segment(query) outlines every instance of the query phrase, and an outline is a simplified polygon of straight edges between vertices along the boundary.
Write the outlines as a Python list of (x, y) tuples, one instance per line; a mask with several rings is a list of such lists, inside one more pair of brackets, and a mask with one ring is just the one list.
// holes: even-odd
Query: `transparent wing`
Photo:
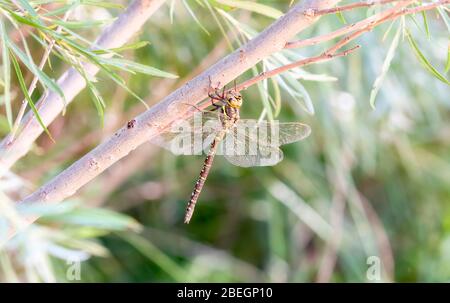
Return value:
[(239, 120), (234, 127), (230, 130), (219, 148), (221, 152), (229, 162), (235, 165), (244, 167), (259, 166), (272, 166), (283, 160), (283, 153), (278, 147), (281, 145), (299, 141), (305, 138), (310, 134), (311, 130), (308, 125), (296, 122), (282, 123), (275, 121), (240, 120)]
[(191, 118), (174, 123), (167, 131), (153, 138), (150, 142), (166, 149), (177, 155), (201, 155), (203, 151), (207, 149), (214, 138), (216, 133), (222, 129), (222, 125), (219, 119), (219, 114), (215, 112), (208, 112), (195, 112)]
[(264, 166), (273, 166), (283, 160), (283, 152), (276, 146), (269, 145), (262, 141), (258, 141), (256, 137), (244, 130), (235, 127), (229, 131), (229, 132), (218, 148), (220, 150), (217, 152), (223, 154), (228, 161), (234, 165), (243, 167)]
[(260, 121), (249, 119), (242, 119), (237, 122), (236, 127), (242, 130), (244, 129), (250, 133), (252, 137), (257, 137), (251, 140), (256, 140), (262, 144), (266, 143), (267, 145), (278, 146), (288, 144), (302, 140), (309, 136), (311, 132), (310, 126), (299, 122), (289, 122), (267, 121)]

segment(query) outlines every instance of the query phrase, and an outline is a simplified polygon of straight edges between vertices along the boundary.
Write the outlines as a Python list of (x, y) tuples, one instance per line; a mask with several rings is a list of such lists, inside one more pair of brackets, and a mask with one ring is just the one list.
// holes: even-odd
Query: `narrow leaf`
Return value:
[(100, 59), (105, 64), (116, 67), (122, 69), (127, 69), (136, 72), (143, 73), (149, 75), (167, 78), (178, 78), (178, 76), (158, 69), (153, 67), (141, 64), (125, 59), (110, 58), (108, 59)]
[(8, 123), (10, 130), (12, 129), (13, 121), (11, 103), (11, 84), (10, 67), (10, 63), (8, 51), (8, 45), (7, 41), (8, 37), (4, 24), (0, 17), (0, 30), (2, 50), (2, 59), (3, 67), (2, 65), (3, 75), (3, 97), (5, 105), (6, 115)]
[(270, 6), (264, 5), (264, 4), (247, 1), (229, 0), (216, 0), (218, 3), (245, 10), (257, 13), (274, 19), (277, 19), (283, 15), (284, 14), (280, 11)]
[(134, 50), (145, 47), (146, 46), (150, 44), (150, 42), (148, 41), (140, 41), (132, 44), (128, 44), (121, 47), (113, 48), (105, 50), (93, 50), (93, 53), (98, 54), (104, 54), (112, 52), (120, 52), (128, 50)]
[(425, 29), (427, 36), (428, 39), (430, 39), (430, 34), (429, 27), (427, 19), (426, 12), (424, 11), (422, 11), (422, 16)]
[(188, 3), (184, 0), (182, 0), (183, 3), (186, 9), (191, 16), (201, 29), (208, 35), (210, 35), (210, 34), (207, 30), (201, 23), (192, 10)]
[(64, 94), (61, 89), (54, 80), (50, 78), (35, 65), (35, 63), (30, 60), (29, 60), (28, 56), (23, 53), (15, 44), (10, 41), (9, 42), (8, 44), (14, 53), (29, 70), (38, 77), (40, 82), (42, 83), (51, 90), (57, 93), (63, 98), (64, 98)]
[(17, 78), (20, 86), (25, 98), (30, 106), (36, 118), (41, 126), (45, 132), (54, 143), (55, 141), (48, 130), (41, 118), (38, 111), (35, 106), (34, 103), (28, 93), (28, 92), (19, 64), (17, 60), (12, 52), (10, 52), (11, 58), (11, 60), (15, 69)]
[(141, 227), (137, 221), (130, 217), (110, 210), (97, 208), (78, 208), (71, 211), (53, 216), (48, 216), (44, 219), (53, 221), (62, 222), (69, 224), (94, 227), (102, 229), (119, 231), (124, 230), (133, 230), (138, 231)]
[(414, 52), (416, 56), (427, 71), (428, 71), (439, 80), (448, 85), (450, 85), (450, 82), (437, 70), (432, 65), (426, 58), (420, 50), (416, 42), (409, 31), (407, 31), (407, 37), (410, 45)]
[(369, 102), (372, 108), (375, 108), (375, 103), (376, 97), (387, 73), (390, 67), (393, 57), (394, 59), (395, 53), (399, 43), (402, 30), (402, 26), (399, 26), (390, 46), (385, 59), (383, 63), (381, 71), (374, 83), (370, 94), (370, 100)]
[(341, 13), (340, 11), (336, 13), (336, 15), (342, 24), (347, 24), (347, 22), (342, 12)]
[(447, 50), (447, 60), (445, 70), (446, 74), (450, 69), (450, 42)]

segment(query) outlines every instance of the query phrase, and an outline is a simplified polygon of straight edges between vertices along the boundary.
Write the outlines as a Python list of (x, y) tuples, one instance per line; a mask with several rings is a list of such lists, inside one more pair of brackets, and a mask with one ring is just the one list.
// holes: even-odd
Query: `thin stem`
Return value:
[(361, 47), (358, 45), (338, 53), (330, 53), (327, 51), (317, 56), (308, 58), (286, 65), (280, 67), (260, 74), (236, 86), (236, 90), (239, 91), (245, 90), (249, 87), (261, 81), (275, 76), (289, 70), (300, 67), (315, 63), (322, 62), (330, 60), (334, 58), (346, 56), (360, 48)]
[(408, 1), (406, 0), (377, 0), (379, 1), (374, 1), (358, 2), (332, 8), (328, 9), (325, 9), (314, 12), (316, 16), (317, 15), (324, 15), (351, 10), (359, 8), (365, 8), (370, 7), (376, 5), (382, 5), (397, 2)]
[(394, 19), (402, 15), (413, 14), (423, 11), (430, 10), (437, 7), (445, 5), (450, 3), (450, 0), (442, 0), (435, 2), (410, 8), (405, 7), (418, 1), (403, 1), (393, 8), (372, 16), (368, 18), (358, 22), (350, 24), (337, 30), (330, 33), (307, 39), (300, 40), (296, 41), (288, 42), (285, 47), (286, 49), (297, 48), (314, 45), (331, 40), (338, 37), (369, 26), (374, 23), (377, 23), (381, 19), (383, 19), (383, 22)]

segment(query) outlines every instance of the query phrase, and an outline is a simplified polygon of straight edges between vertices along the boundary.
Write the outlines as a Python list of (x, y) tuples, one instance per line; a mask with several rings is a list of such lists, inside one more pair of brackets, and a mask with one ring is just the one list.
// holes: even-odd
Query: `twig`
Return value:
[[(309, 16), (306, 12), (311, 9), (322, 9), (333, 6), (340, 0), (306, 0), (295, 6), (285, 15), (280, 18), (256, 37), (231, 54), (222, 59), (207, 70), (175, 91), (149, 110), (136, 117), (134, 127), (129, 128), (125, 125), (112, 136), (69, 167), (44, 186), (24, 199), (20, 204), (39, 203), (57, 203), (74, 194), (78, 189), (136, 148), (158, 134), (180, 118), (184, 116), (188, 110), (185, 106), (177, 106), (183, 103), (195, 104), (207, 97), (210, 79), (215, 83), (228, 83), (268, 56), (283, 49), (286, 42), (296, 34), (314, 23), (319, 18)], [(28, 222), (34, 221), (37, 217), (28, 217)]]
[[(317, 44), (328, 41), (333, 39), (350, 33), (357, 30), (364, 28), (377, 21), (383, 18), (385, 22), (386, 21), (394, 19), (402, 15), (412, 14), (417, 13), (423, 11), (430, 10), (437, 7), (445, 5), (450, 3), (450, 0), (443, 0), (435, 2), (424, 5), (411, 8), (404, 8), (407, 6), (418, 1), (402, 1), (400, 4), (402, 9), (398, 11), (399, 7), (395, 7), (372, 16), (368, 18), (358, 22), (350, 24), (337, 30), (330, 33), (307, 39), (300, 40), (296, 41), (288, 42), (285, 47), (287, 49), (294, 48), (298, 48)], [(384, 19), (387, 15), (389, 18)]]
[[(138, 32), (146, 21), (166, 0), (135, 0), (130, 5), (119, 17), (112, 25), (105, 29), (93, 45), (107, 49), (120, 47), (130, 39), (134, 34)], [(42, 97), (36, 105), (39, 109), (39, 113), (45, 125), (49, 125), (86, 85), (84, 78), (73, 68), (69, 68), (57, 81), (65, 96), (66, 103), (64, 103), (61, 97), (55, 92), (50, 92)], [(34, 142), (43, 130), (40, 124), (34, 116), (32, 112), (28, 112), (23, 119), (20, 127), (21, 131), (13, 141), (8, 137), (2, 140), (0, 147), (0, 175), (11, 167), (14, 163), (28, 152)], [(91, 63), (87, 63), (82, 66), (88, 75), (94, 75), (99, 71), (99, 67)]]
[[(383, 13), (381, 18), (377, 21), (371, 22), (361, 29), (345, 37), (338, 42), (333, 46), (324, 52), (320, 55), (313, 57), (308, 58), (280, 67), (270, 71), (264, 72), (252, 78), (237, 86), (236, 89), (238, 91), (244, 90), (253, 85), (261, 81), (275, 76), (288, 70), (307, 65), (330, 60), (334, 58), (339, 57), (346, 56), (360, 47), (359, 45), (353, 47), (349, 49), (336, 53), (340, 49), (351, 41), (355, 39), (364, 33), (371, 30), (374, 27), (385, 21), (390, 17), (395, 14), (395, 11), (389, 11), (389, 13)], [(393, 9), (399, 9), (411, 3), (404, 3), (403, 4), (399, 4)]]
[(288, 70), (307, 65), (320, 62), (327, 61), (334, 58), (346, 56), (360, 47), (361, 46), (357, 45), (356, 46), (338, 53), (331, 53), (327, 51), (317, 56), (308, 58), (286, 65), (277, 68), (270, 71), (264, 72), (246, 81), (241, 84), (237, 85), (236, 90), (239, 91), (245, 90), (249, 87), (261, 81), (275, 76)]
[(358, 8), (365, 8), (370, 7), (376, 5), (382, 5), (391, 3), (395, 2), (408, 1), (406, 0), (377, 0), (379, 1), (374, 0), (376, 1), (372, 1), (358, 2), (349, 4), (328, 9), (324, 9), (319, 11), (314, 12), (314, 14), (319, 15), (333, 14), (334, 13), (346, 11), (351, 10)]

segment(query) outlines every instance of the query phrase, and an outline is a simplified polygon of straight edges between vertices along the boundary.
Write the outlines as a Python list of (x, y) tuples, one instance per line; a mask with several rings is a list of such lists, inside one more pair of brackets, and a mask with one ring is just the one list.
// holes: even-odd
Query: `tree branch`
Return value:
[[(134, 0), (123, 14), (110, 26), (105, 29), (94, 44), (95, 46), (108, 49), (119, 47), (128, 41), (135, 33), (139, 31), (148, 18), (166, 1), (164, 0)], [(13, 136), (8, 136), (0, 143), (0, 176), (14, 164), (14, 163), (28, 152), (33, 143), (43, 131), (41, 126), (32, 112), (28, 112), (24, 118), (19, 129), (22, 129), (13, 140)], [(54, 92), (50, 92), (44, 95), (36, 105), (45, 125), (49, 125), (62, 111), (66, 105), (58, 94)], [(79, 92), (84, 88), (86, 84), (84, 79), (74, 68), (70, 68), (59, 78), (58, 83), (65, 95), (66, 103), (70, 103)], [(100, 70), (96, 65), (89, 63), (85, 63), (83, 67), (87, 74), (94, 75)]]
[[(439, 6), (445, 5), (450, 3), (450, 0), (439, 0), (441, 1), (434, 2), (411, 8), (406, 8), (398, 11), (399, 6), (392, 8), (355, 23), (350, 24), (337, 30), (330, 33), (307, 39), (300, 40), (286, 43), (285, 48), (289, 49), (292, 48), (298, 48), (317, 44), (328, 41), (333, 39), (367, 27), (383, 18), (385, 22), (386, 21), (394, 19), (401, 15), (412, 14), (417, 13), (423, 11), (430, 10)], [(417, 1), (402, 1), (397, 4), (402, 6), (400, 7), (405, 7)]]

